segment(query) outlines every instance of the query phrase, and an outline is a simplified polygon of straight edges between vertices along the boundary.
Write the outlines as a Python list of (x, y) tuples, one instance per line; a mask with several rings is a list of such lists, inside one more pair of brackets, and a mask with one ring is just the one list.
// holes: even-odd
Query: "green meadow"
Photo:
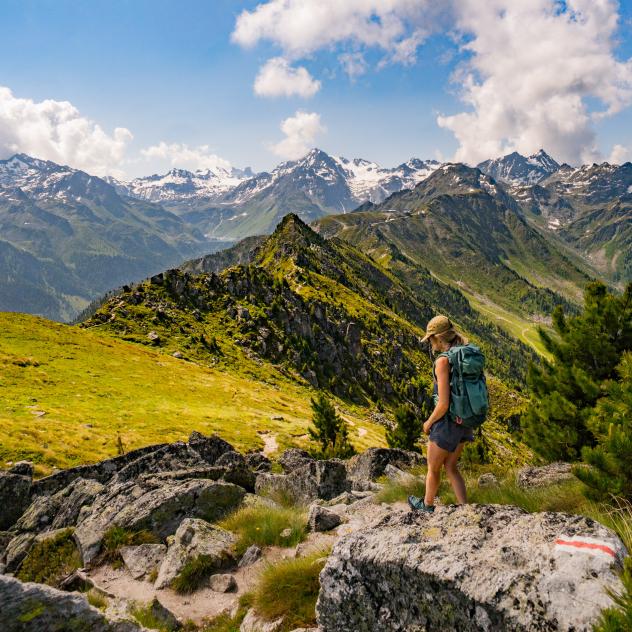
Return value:
[[(37, 474), (49, 474), (53, 469), (91, 462), (116, 455), (121, 445), (125, 451), (149, 444), (185, 440), (193, 429), (208, 434), (215, 432), (242, 450), (263, 448), (265, 436), (274, 437), (279, 449), (292, 445), (304, 445), (307, 441), (305, 434), (311, 418), (310, 398), (315, 392), (285, 377), (271, 365), (250, 359), (234, 346), (230, 365), (210, 367), (172, 357), (151, 347), (123, 341), (94, 329), (89, 331), (23, 314), (0, 312), (0, 468), (20, 459), (35, 461)], [(343, 416), (349, 421), (352, 441), (358, 449), (385, 444), (383, 428), (367, 420), (366, 410), (339, 403)]]

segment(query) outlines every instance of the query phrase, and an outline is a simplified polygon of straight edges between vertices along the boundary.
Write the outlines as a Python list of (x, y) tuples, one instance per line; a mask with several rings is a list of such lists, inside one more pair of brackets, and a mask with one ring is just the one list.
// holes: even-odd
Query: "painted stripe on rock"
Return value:
[(615, 547), (612, 542), (601, 540), (594, 538), (578, 536), (568, 537), (563, 536), (555, 540), (555, 549), (568, 552), (583, 552), (593, 554), (605, 554), (613, 558), (617, 558), (617, 552)]

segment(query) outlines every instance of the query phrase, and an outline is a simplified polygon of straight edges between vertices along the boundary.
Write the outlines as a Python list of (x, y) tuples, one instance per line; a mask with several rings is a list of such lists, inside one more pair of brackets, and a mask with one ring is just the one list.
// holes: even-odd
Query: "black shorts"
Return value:
[(462, 426), (447, 419), (443, 418), (432, 425), (429, 436), (429, 440), (435, 443), (442, 449), (452, 453), (457, 449), (460, 443), (471, 442), (475, 439), (473, 429)]

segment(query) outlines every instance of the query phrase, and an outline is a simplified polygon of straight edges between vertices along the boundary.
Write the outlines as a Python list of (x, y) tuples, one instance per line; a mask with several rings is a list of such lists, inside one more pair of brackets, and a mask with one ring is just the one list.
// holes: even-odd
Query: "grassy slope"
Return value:
[[(283, 377), (268, 364), (259, 365), (245, 357), (240, 358), (239, 369), (205, 367), (171, 357), (153, 349), (120, 340), (97, 331), (86, 331), (30, 316), (0, 312), (3, 335), (0, 341), (0, 465), (23, 458), (34, 459), (41, 474), (55, 467), (64, 467), (116, 455), (117, 432), (127, 449), (153, 443), (185, 439), (193, 429), (206, 433), (217, 432), (240, 449), (262, 448), (263, 440), (256, 430), (268, 430), (276, 434), (279, 445), (300, 444), (311, 416), (309, 401), (311, 391)], [(358, 448), (384, 444), (383, 429), (359, 416), (359, 409), (344, 415), (353, 423), (352, 438)], [(271, 416), (283, 415), (283, 420), (272, 420)], [(360, 427), (366, 430), (360, 438)]]

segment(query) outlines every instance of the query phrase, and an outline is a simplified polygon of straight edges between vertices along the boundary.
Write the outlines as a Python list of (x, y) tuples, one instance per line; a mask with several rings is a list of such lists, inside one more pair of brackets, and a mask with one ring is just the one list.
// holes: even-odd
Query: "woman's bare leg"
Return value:
[(432, 506), (440, 484), (441, 476), (441, 469), (444, 463), (451, 453), (439, 447), (436, 443), (429, 441), (427, 445), (427, 455), (428, 465), (425, 487), (425, 494), (424, 503), (428, 506)]
[(449, 453), (444, 463), (447, 476), (454, 491), (459, 504), (467, 503), (467, 494), (464, 480), (458, 468), (458, 461), (466, 443), (460, 443), (455, 452)]

